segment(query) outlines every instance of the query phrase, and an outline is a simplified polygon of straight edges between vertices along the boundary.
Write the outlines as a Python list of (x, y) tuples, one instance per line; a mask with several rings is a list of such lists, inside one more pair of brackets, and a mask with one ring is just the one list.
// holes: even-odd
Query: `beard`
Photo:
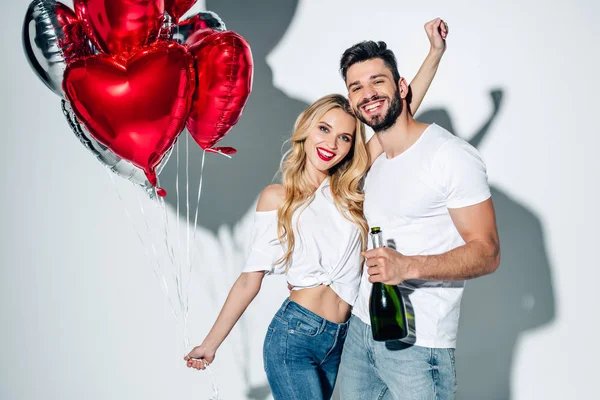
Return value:
[[(391, 99), (386, 96), (376, 96), (370, 99), (362, 101), (354, 111), (358, 119), (373, 129), (373, 131), (377, 133), (388, 130), (395, 124), (403, 109), (398, 87), (397, 87), (393, 98)], [(361, 106), (369, 102), (375, 101), (376, 100), (388, 100), (389, 107), (385, 115), (376, 115), (367, 120), (363, 115), (360, 109)]]

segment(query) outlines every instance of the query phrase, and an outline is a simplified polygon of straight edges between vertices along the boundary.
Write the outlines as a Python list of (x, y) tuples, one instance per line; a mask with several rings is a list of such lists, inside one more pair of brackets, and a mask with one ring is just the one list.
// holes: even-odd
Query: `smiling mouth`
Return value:
[(368, 115), (373, 115), (379, 112), (383, 106), (385, 102), (385, 100), (381, 99), (383, 100), (379, 100), (371, 102), (370, 102), (360, 107), (362, 111), (366, 113)]
[(325, 161), (330, 161), (334, 158), (336, 154), (323, 148), (319, 147), (317, 147), (317, 153), (320, 158)]

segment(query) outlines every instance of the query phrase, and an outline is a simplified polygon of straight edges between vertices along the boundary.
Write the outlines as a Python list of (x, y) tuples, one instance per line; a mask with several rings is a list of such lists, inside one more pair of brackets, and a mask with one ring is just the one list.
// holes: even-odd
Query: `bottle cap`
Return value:
[(380, 230), (381, 232), (380, 227), (372, 227), (371, 230), (371, 234), (375, 234), (380, 232)]

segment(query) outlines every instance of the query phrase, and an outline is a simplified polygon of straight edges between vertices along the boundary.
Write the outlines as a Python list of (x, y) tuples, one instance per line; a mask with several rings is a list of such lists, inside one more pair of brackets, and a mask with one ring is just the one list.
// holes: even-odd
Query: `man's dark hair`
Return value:
[(395, 83), (401, 78), (397, 66), (397, 62), (393, 52), (387, 48), (386, 42), (382, 41), (375, 42), (373, 41), (363, 41), (347, 49), (343, 54), (340, 63), (340, 71), (345, 81), (348, 68), (357, 63), (377, 58), (381, 58), (392, 73)]

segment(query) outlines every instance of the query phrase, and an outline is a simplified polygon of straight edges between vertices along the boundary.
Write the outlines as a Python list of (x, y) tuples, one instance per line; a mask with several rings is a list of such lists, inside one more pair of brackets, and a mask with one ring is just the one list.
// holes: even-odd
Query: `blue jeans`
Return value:
[(399, 341), (387, 342), (375, 342), (372, 337), (371, 327), (352, 315), (347, 339), (343, 352), (340, 370), (340, 397), (344, 400), (379, 400), (384, 399), (405, 400), (449, 400), (455, 398), (456, 380), (454, 349), (440, 348), (427, 348), (405, 344)]
[(336, 380), (343, 346), (347, 332), (348, 322), (339, 324), (328, 321), (296, 303), (286, 298), (268, 328), (264, 344), (263, 353), (264, 368), (275, 400), (330, 399)]

